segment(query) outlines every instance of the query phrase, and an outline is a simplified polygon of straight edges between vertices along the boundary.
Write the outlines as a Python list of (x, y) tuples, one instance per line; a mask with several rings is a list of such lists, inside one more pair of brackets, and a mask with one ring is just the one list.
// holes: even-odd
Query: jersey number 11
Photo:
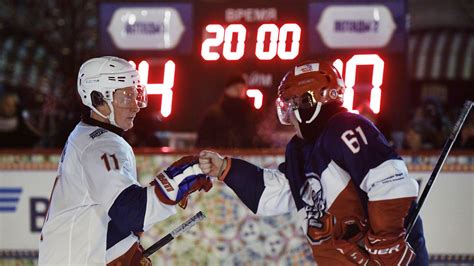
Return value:
[(109, 161), (108, 156), (112, 158), (113, 160), (114, 165), (117, 170), (119, 169), (118, 161), (114, 153), (109, 155), (105, 153), (101, 156), (101, 158), (104, 162), (107, 169), (109, 172), (111, 169), (111, 167)]

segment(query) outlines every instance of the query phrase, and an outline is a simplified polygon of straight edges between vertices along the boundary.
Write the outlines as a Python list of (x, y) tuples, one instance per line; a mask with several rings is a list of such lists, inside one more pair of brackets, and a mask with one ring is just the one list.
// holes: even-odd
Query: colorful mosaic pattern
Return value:
[[(257, 217), (241, 203), (231, 190), (221, 183), (215, 182), (212, 190), (207, 193), (196, 193), (192, 195), (185, 210), (178, 209), (178, 214), (158, 224), (151, 230), (145, 233), (141, 240), (145, 248), (151, 245), (194, 214), (201, 210), (208, 217), (188, 231), (152, 255), (151, 260), (157, 265), (302, 265), (314, 265), (310, 249), (307, 245), (300, 229), (291, 214), (271, 217)], [(165, 168), (181, 156), (143, 156), (137, 155), (137, 162), (141, 184), (150, 181), (154, 174)], [(246, 156), (243, 158), (261, 166), (268, 167), (276, 166), (284, 159), (281, 155), (267, 157), (257, 156)]]
[(216, 184), (210, 192), (192, 195), (190, 202), (185, 210), (179, 210), (177, 215), (172, 217), (157, 225), (143, 236), (142, 243), (146, 247), (152, 244), (195, 213), (202, 209), (207, 218), (160, 250), (152, 256), (152, 260), (158, 265), (189, 265), (195, 263), (199, 265), (269, 265), (310, 265), (312, 259), (311, 252), (301, 232), (291, 215), (287, 215), (259, 218), (247, 209), (236, 197), (231, 190), (220, 184)]
[[(25, 152), (12, 154), (8, 153), (0, 153), (0, 170), (56, 170), (60, 155), (60, 151), (44, 153), (34, 153)], [(150, 153), (150, 150), (144, 150), (142, 154), (140, 150), (136, 152), (137, 158), (137, 167), (145, 172), (150, 173), (154, 170), (166, 167), (166, 163), (171, 162), (185, 154), (160, 154), (159, 150), (155, 153)], [(402, 154), (403, 159), (407, 165), (409, 171), (432, 171), (439, 156), (438, 152), (431, 153), (422, 155)], [(459, 155), (451, 155), (447, 158), (442, 171), (461, 172), (474, 172), (474, 153), (468, 152), (467, 154)], [(240, 156), (262, 167), (275, 167), (284, 160), (283, 151), (279, 152), (271, 152), (261, 153), (256, 152), (252, 155)], [(240, 153), (236, 151), (229, 154), (238, 156)]]

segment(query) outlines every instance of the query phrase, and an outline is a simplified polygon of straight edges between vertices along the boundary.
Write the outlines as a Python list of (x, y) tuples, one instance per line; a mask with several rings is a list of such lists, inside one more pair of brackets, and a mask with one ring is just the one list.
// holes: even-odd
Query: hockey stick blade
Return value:
[(174, 239), (179, 235), (187, 231), (192, 227), (202, 220), (206, 217), (200, 210), (198, 213), (197, 213), (182, 224), (176, 228), (168, 234), (159, 240), (154, 244), (144, 251), (143, 254), (146, 257), (148, 257), (155, 252), (170, 242)]
[(442, 168), (445, 161), (460, 131), (473, 105), (472, 101), (466, 100), (460, 114), (447, 140), (439, 157), (428, 181), (424, 188), (419, 200), (416, 208), (410, 217), (408, 225), (405, 239), (408, 239), (418, 217), (422, 206), (437, 176)]

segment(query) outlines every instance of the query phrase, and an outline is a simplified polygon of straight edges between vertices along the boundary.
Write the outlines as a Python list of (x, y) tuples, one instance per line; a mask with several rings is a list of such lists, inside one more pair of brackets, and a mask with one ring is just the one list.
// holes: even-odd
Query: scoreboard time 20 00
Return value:
[(242, 73), (247, 77), (248, 85), (247, 96), (253, 99), (255, 111), (260, 112), (273, 108), (278, 84), (285, 72), (298, 62), (313, 58), (318, 58), (332, 62), (340, 71), (345, 79), (347, 89), (344, 105), (352, 111), (360, 104), (369, 103), (372, 111), (396, 126), (406, 96), (406, 58), (405, 1), (386, 1), (379, 1), (242, 1), (226, 3), (214, 2), (158, 2), (128, 3), (106, 2), (100, 4), (100, 48), (104, 55), (116, 55), (130, 60), (138, 69), (151, 97), (151, 107), (145, 111), (158, 112), (171, 130), (195, 130), (200, 119), (194, 116), (197, 110), (204, 110), (221, 95), (226, 78), (237, 73)]

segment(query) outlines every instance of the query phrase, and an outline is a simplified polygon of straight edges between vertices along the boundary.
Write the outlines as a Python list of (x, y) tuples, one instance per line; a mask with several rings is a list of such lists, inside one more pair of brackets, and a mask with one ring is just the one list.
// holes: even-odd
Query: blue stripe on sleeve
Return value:
[(126, 232), (125, 231), (121, 231), (114, 222), (114, 221), (110, 220), (108, 224), (107, 233), (107, 238), (106, 249), (108, 249), (112, 247), (116, 244), (130, 235), (131, 233), (130, 231)]
[(230, 170), (224, 181), (237, 195), (240, 199), (252, 212), (256, 213), (261, 196), (265, 188), (264, 184), (263, 173), (264, 173), (263, 169), (256, 166), (252, 164), (242, 160), (233, 158)]
[(112, 206), (109, 210), (108, 214), (111, 219), (109, 223), (107, 234), (107, 248), (111, 247), (124, 238), (128, 236), (132, 232), (139, 232), (143, 231), (143, 227), (146, 209), (147, 197), (147, 192), (146, 188), (135, 185), (131, 185), (120, 193), (120, 194), (114, 202)]

